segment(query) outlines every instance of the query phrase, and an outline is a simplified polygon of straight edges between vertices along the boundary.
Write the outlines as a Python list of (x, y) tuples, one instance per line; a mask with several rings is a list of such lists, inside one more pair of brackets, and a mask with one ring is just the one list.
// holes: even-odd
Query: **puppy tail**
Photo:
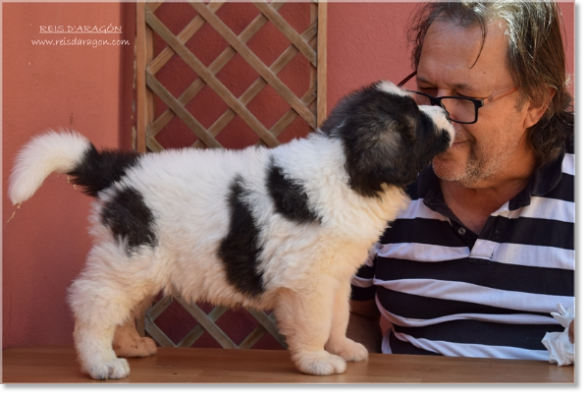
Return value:
[(95, 197), (102, 190), (108, 187), (123, 176), (128, 166), (136, 162), (139, 154), (131, 152), (106, 151), (98, 152), (88, 139), (75, 132), (52, 132), (35, 137), (19, 153), (11, 176), (8, 194), (13, 204), (18, 204), (28, 199), (36, 192), (48, 175), (54, 172), (67, 174), (74, 177), (71, 182), (85, 187), (84, 193)]

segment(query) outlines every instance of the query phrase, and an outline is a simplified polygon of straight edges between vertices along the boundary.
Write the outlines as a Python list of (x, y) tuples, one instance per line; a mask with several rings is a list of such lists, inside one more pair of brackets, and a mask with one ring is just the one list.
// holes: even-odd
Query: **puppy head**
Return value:
[(454, 128), (446, 118), (447, 112), (440, 107), (418, 106), (409, 93), (402, 90), (389, 82), (383, 81), (371, 85), (355, 92), (341, 100), (321, 127), (321, 131), (331, 138), (339, 138), (343, 142), (346, 158), (346, 170), (350, 177), (350, 187), (358, 193), (365, 196), (374, 196), (383, 191), (383, 184), (403, 187), (415, 181), (418, 172), (430, 163), (433, 157), (449, 148), (455, 135)]

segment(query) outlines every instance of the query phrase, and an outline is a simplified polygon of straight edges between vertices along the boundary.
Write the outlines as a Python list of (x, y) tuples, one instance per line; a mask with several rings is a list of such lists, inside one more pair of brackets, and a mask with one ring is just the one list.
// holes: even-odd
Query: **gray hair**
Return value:
[(536, 157), (538, 164), (546, 163), (558, 157), (567, 139), (573, 138), (574, 120), (573, 99), (567, 91), (566, 65), (561, 32), (560, 11), (555, 2), (530, 0), (520, 1), (495, 0), (489, 1), (464, 1), (458, 2), (433, 2), (420, 6), (412, 19), (412, 26), (409, 32), (409, 39), (414, 45), (412, 56), (413, 67), (417, 69), (425, 36), (432, 23), (439, 19), (452, 21), (464, 27), (479, 26), (482, 34), (482, 45), (477, 60), (483, 48), (486, 37), (486, 26), (492, 21), (499, 19), (506, 22), (509, 42), (508, 67), (514, 82), (520, 93), (519, 107), (527, 101), (539, 106), (549, 98), (549, 88), (553, 88), (555, 93), (546, 111), (538, 123), (529, 129), (528, 142)]

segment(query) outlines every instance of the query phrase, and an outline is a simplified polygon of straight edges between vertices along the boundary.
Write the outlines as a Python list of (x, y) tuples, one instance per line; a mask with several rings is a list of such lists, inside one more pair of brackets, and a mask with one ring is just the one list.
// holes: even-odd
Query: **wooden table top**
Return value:
[(328, 376), (313, 376), (300, 373), (296, 370), (286, 351), (177, 348), (159, 348), (156, 356), (144, 358), (128, 358), (131, 372), (128, 378), (120, 380), (97, 381), (80, 372), (73, 347), (61, 346), (33, 346), (7, 349), (3, 351), (3, 383), (242, 383), (536, 383), (540, 382), (557, 383), (574, 383), (574, 366), (559, 367), (542, 361), (526, 361), (407, 355), (393, 355), (371, 354), (368, 361), (348, 363), (347, 371), (343, 374)]

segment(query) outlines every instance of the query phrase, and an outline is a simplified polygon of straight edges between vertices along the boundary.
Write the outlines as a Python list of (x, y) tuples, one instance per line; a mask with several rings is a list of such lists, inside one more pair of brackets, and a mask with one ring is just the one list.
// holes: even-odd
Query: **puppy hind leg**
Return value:
[(275, 312), (280, 332), (285, 336), (292, 359), (298, 370), (307, 374), (320, 375), (326, 375), (343, 373), (346, 369), (346, 362), (341, 358), (324, 350), (324, 346), (329, 336), (331, 324), (333, 301), (331, 292), (324, 291), (324, 287), (315, 292), (302, 295), (287, 289), (282, 290), (275, 308)]
[(118, 357), (145, 357), (155, 355), (157, 351), (156, 343), (150, 337), (141, 337), (137, 331), (135, 323), (135, 319), (139, 319), (151, 304), (153, 300), (150, 298), (144, 298), (146, 299), (135, 308), (131, 316), (123, 325), (117, 326), (114, 336), (113, 345), (113, 349)]
[(333, 316), (332, 325), (330, 335), (325, 347), (326, 350), (341, 357), (347, 361), (360, 361), (368, 359), (368, 351), (363, 345), (347, 338), (346, 334), (349, 320), (349, 298), (351, 290), (350, 282), (341, 284), (334, 297)]
[(138, 259), (130, 259), (126, 257), (127, 262), (117, 262), (115, 258), (124, 259), (106, 246), (93, 249), (89, 256), (87, 269), (75, 280), (70, 289), (69, 302), (74, 313), (75, 319), (74, 341), (79, 361), (83, 371), (87, 372), (93, 379), (119, 379), (127, 376), (130, 371), (128, 363), (125, 359), (117, 358), (112, 346), (115, 331), (117, 326), (124, 324), (130, 318), (132, 309), (142, 301), (145, 297), (154, 293), (154, 286), (145, 279), (144, 272), (136, 276), (145, 262)]

